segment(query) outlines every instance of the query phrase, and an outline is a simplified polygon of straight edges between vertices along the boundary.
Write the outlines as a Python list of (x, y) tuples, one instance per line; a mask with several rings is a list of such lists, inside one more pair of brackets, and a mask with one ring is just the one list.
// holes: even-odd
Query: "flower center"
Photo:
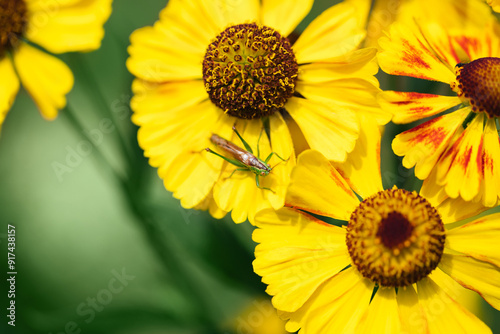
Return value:
[(416, 193), (394, 188), (389, 190), (382, 191), (364, 200), (352, 214), (347, 229), (346, 243), (353, 264), (363, 276), (382, 286), (389, 287), (398, 287), (405, 286), (415, 283), (430, 274), (437, 266), (440, 260), (444, 249), (445, 239), (444, 226), (437, 211), (427, 200)]
[(21, 36), (24, 32), (27, 24), (27, 8), (24, 0), (0, 0), (0, 58), (4, 55), (5, 51), (9, 51), (16, 46)]
[(287, 38), (283, 37), (273, 29), (265, 26), (260, 27), (253, 23), (232, 26), (223, 31), (208, 47), (203, 62), (203, 77), (206, 89), (212, 102), (229, 115), (245, 119), (261, 118), (272, 114), (284, 106), (288, 98), (292, 96), (297, 78), (298, 65), (290, 44)]
[(455, 67), (456, 75), (456, 82), (452, 83), (451, 87), (462, 99), (470, 104), (473, 112), (480, 113), (486, 113), (489, 118), (500, 117), (500, 58), (490, 57), (476, 59), (468, 64), (459, 64)]

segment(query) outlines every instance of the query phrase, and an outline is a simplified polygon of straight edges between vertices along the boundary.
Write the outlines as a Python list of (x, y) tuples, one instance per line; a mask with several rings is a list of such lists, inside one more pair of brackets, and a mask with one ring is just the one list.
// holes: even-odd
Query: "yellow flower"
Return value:
[(285, 326), (285, 322), (278, 317), (276, 309), (272, 305), (270, 299), (260, 297), (255, 299), (250, 303), (247, 304), (244, 310), (236, 317), (228, 322), (224, 327), (224, 333), (231, 332), (229, 333), (263, 334), (286, 334)]
[(367, 27), (367, 34), (365, 46), (377, 46), (378, 39), (388, 31), (391, 24), (396, 21), (406, 22), (416, 20), (421, 24), (429, 24), (437, 22), (448, 29), (458, 27), (465, 29), (476, 26), (481, 26), (486, 23), (485, 18), (491, 15), (491, 11), (483, 0), (442, 0), (438, 1), (430, 0), (346, 0), (356, 6), (360, 21), (365, 23)]
[[(495, 308), (500, 309), (500, 258), (497, 245), (500, 237), (500, 214), (492, 214), (449, 229), (449, 224), (485, 210), (479, 204), (445, 197), (429, 181), (425, 181), (420, 194), (396, 188), (386, 190), (382, 189), (377, 150), (380, 146), (380, 131), (373, 121), (370, 127), (364, 127), (352, 158), (338, 170), (317, 151), (309, 150), (302, 153), (293, 172), (286, 199), (287, 206), (279, 210), (262, 210), (255, 218), (257, 228), (252, 237), (258, 244), (255, 251), (254, 270), (268, 286), (266, 291), (273, 296), (272, 302), (283, 319), (288, 320), (286, 329), (291, 332), (299, 330), (301, 334), (315, 333), (492, 333), (487, 326), (456, 301), (470, 289), (478, 293)], [(335, 219), (328, 222), (318, 219), (318, 215)]]
[(495, 12), (500, 12), (500, 1), (498, 0), (486, 0), (486, 1), (492, 8)]
[[(309, 11), (313, 1), (205, 1), (199, 0), (188, 2), (170, 1), (153, 27), (142, 28), (132, 34), (127, 67), (137, 78), (133, 84), (134, 96), (130, 105), (134, 111), (133, 120), (139, 127), (138, 140), (152, 166), (156, 167), (166, 187), (187, 208), (209, 209), (213, 216), (219, 217), (232, 210), (232, 218), (235, 222), (252, 221), (255, 213), (264, 207), (282, 207), (290, 171), (294, 164), (294, 146), (289, 128), (299, 129), (309, 146), (320, 150), (331, 160), (342, 161), (353, 148), (358, 134), (357, 112), (378, 113), (380, 123), (387, 122), (387, 115), (381, 112), (373, 96), (379, 91), (377, 80), (373, 76), (377, 71), (374, 49), (356, 49), (366, 34), (357, 24), (353, 7), (341, 3), (326, 11), (310, 24), (293, 45), (287, 38)], [(203, 149), (209, 148), (224, 155), (209, 139), (213, 133), (241, 147), (242, 143), (232, 130), (234, 124), (256, 154), (259, 145), (262, 160), (273, 150), (287, 162), (274, 157), (270, 161), (271, 166), (277, 166), (268, 176), (260, 177), (260, 186), (271, 190), (257, 188), (254, 174), (249, 171), (232, 172), (237, 168)]]
[[(444, 187), (448, 196), (455, 198), (459, 196), (468, 201), (480, 201), (487, 206), (495, 206), (500, 198), (500, 148), (496, 121), (500, 116), (500, 57), (500, 40), (496, 30), (496, 25), (490, 25), (479, 33), (467, 34), (450, 29), (444, 29), (437, 25), (424, 29), (415, 25), (410, 26), (394, 24), (390, 32), (390, 37), (381, 38), (379, 43), (383, 51), (379, 54), (380, 67), (387, 73), (443, 82), (452, 88), (443, 95), (389, 91), (381, 93), (379, 97), (382, 108), (393, 113), (393, 123), (407, 123), (431, 117), (428, 121), (398, 135), (391, 144), (396, 155), (404, 156), (403, 165), (408, 168), (415, 166), (415, 173), (418, 178), (426, 179), (434, 168), (437, 174), (436, 182)], [(443, 112), (439, 117), (433, 117)]]
[(74, 79), (70, 69), (59, 59), (41, 50), (41, 48), (53, 53), (59, 53), (75, 51), (89, 51), (98, 48), (104, 34), (103, 25), (111, 13), (111, 0), (63, 0), (53, 1), (31, 0), (0, 0), (0, 127), (15, 98), (21, 83), (26, 90), (30, 94), (45, 119), (52, 120), (57, 116), (57, 112), (67, 104), (65, 96), (72, 88)]

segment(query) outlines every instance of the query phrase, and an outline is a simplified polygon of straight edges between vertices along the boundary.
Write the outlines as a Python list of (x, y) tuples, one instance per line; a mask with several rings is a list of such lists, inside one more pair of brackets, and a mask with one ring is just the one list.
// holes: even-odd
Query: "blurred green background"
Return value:
[[(216, 221), (205, 212), (183, 209), (164, 188), (154, 169), (149, 167), (136, 143), (136, 127), (131, 124), (129, 102), (132, 77), (126, 69), (128, 38), (133, 30), (154, 23), (166, 1), (114, 1), (112, 14), (105, 26), (106, 32), (101, 49), (87, 54), (68, 54), (60, 56), (74, 71), (75, 85), (68, 97), (69, 104), (94, 141), (92, 146), (63, 111), (54, 122), (44, 121), (26, 92), (21, 91), (3, 126), (0, 142), (0, 256), (1, 333), (235, 333), (233, 322), (240, 333), (251, 333), (245, 328), (246, 317), (239, 314), (249, 305), (261, 305), (265, 287), (251, 267), (254, 245), (250, 237), (252, 229), (248, 223), (236, 225), (227, 218)], [(16, 328), (7, 325), (7, 224), (16, 226)], [(402, 129), (389, 127), (386, 134), (383, 162), (385, 186), (396, 184), (417, 187), (411, 173), (398, 166), (399, 160), (387, 150), (390, 138)], [(98, 149), (111, 159), (116, 169), (131, 176), (125, 187), (117, 182), (100, 157)], [(498, 313), (485, 306), (482, 318), (500, 332)], [(317, 1), (306, 22), (331, 5), (332, 1)], [(120, 139), (128, 146), (129, 165), (120, 150)]]

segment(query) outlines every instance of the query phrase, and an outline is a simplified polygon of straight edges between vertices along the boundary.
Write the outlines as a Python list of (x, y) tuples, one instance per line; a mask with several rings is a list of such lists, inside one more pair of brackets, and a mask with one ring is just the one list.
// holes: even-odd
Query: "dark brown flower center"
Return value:
[(284, 106), (286, 102), (294, 92), (298, 69), (298, 65), (288, 40), (273, 29), (265, 26), (258, 26), (253, 23), (232, 26), (223, 31), (208, 47), (203, 62), (203, 77), (206, 89), (212, 102), (229, 115), (245, 119), (261, 118), (272, 114)]
[(455, 69), (456, 71), (456, 82), (452, 83), (451, 88), (463, 99), (471, 105), (473, 111), (477, 113), (486, 113), (489, 118), (500, 117), (500, 58), (490, 57), (476, 59), (470, 63), (462, 64), (458, 64)]
[(397, 287), (406, 286), (417, 282), (431, 273), (438, 265), (442, 255), (445, 241), (444, 226), (436, 209), (425, 199), (416, 193), (394, 188), (389, 190), (382, 191), (364, 200), (352, 214), (347, 229), (346, 243), (353, 264), (363, 276), (382, 286), (389, 287)]
[(5, 52), (11, 50), (16, 47), (20, 38), (24, 32), (27, 24), (27, 10), (25, 0), (0, 0), (0, 57), (4, 56)]

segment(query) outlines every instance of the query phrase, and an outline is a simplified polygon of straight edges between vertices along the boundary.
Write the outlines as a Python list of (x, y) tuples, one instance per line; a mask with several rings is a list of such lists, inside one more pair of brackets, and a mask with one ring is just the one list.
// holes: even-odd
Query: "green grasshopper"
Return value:
[[(243, 144), (246, 150), (245, 150), (231, 142), (215, 134), (210, 137), (211, 142), (228, 155), (233, 158), (229, 158), (215, 152), (209, 148), (206, 148), (207, 151), (220, 157), (230, 163), (238, 167), (238, 168), (234, 170), (228, 178), (229, 178), (237, 171), (250, 171), (254, 173), (256, 178), (256, 184), (258, 188), (273, 191), (268, 188), (260, 187), (259, 176), (263, 177), (269, 175), (273, 168), (267, 163), (274, 154), (283, 161), (286, 159), (281, 158), (277, 153), (271, 152), (264, 161), (254, 155), (252, 149), (246, 141), (241, 136), (233, 125), (233, 130), (237, 135)], [(258, 143), (257, 145), (258, 155), (260, 155)], [(262, 131), (257, 142), (259, 143)]]

